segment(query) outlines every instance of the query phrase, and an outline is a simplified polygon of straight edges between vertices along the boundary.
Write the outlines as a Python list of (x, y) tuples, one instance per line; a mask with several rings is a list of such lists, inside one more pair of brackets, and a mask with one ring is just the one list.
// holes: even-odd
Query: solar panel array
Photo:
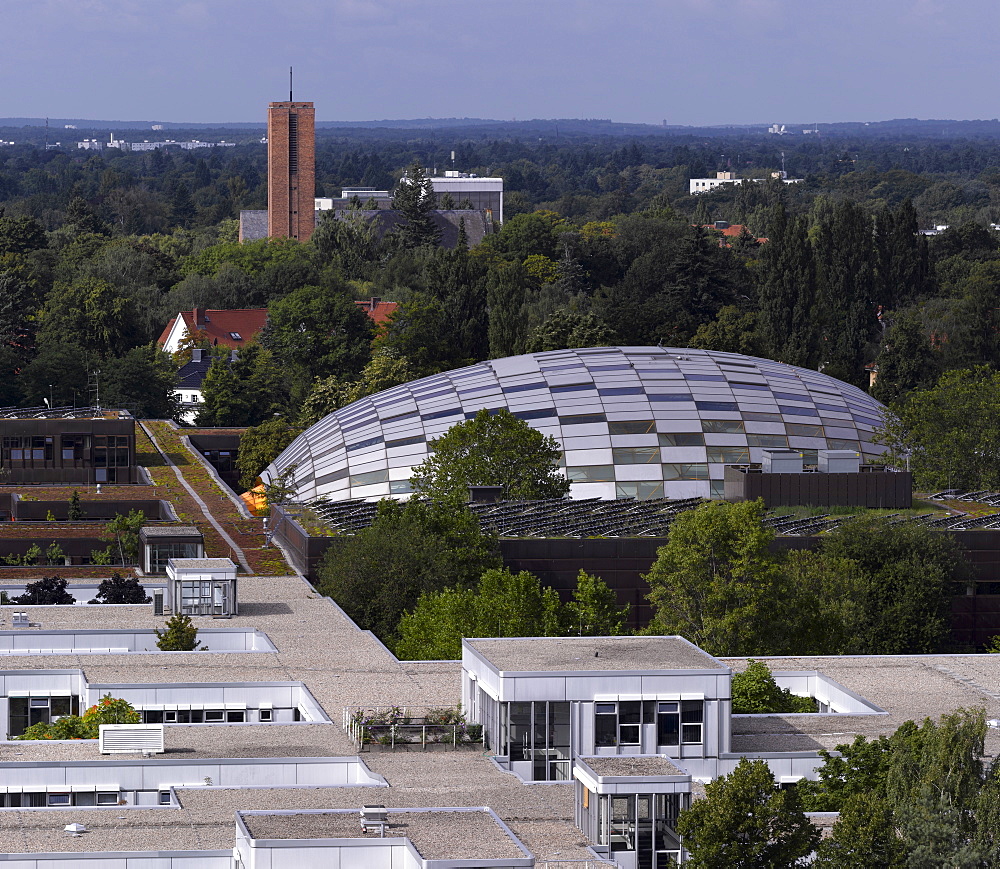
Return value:
[[(468, 508), (478, 517), (482, 528), (503, 537), (663, 537), (677, 514), (703, 503), (701, 499), (672, 500), (668, 499), (623, 499), (612, 501), (597, 499), (571, 500), (567, 498), (529, 501), (506, 501), (468, 504)], [(370, 525), (377, 515), (377, 503), (359, 500), (338, 502), (317, 499), (301, 507), (309, 510), (330, 529), (342, 534), (351, 534)]]
[(335, 500), (372, 499), (408, 495), (412, 468), (427, 458), (428, 442), (480, 411), (504, 408), (559, 443), (573, 498), (630, 498), (648, 500), (722, 496), (724, 465), (760, 462), (765, 448), (791, 448), (802, 452), (807, 464), (815, 462), (817, 449), (854, 450), (868, 458), (884, 449), (872, 443), (872, 432), (881, 425), (883, 407), (863, 391), (814, 371), (732, 353), (653, 347), (614, 347), (554, 351), (489, 361), (397, 386), (333, 412), (299, 436), (264, 473), (268, 479), (295, 465), (294, 480), (300, 501), (320, 497)]
[[(502, 537), (665, 537), (671, 523), (680, 512), (697, 507), (704, 499), (622, 499), (611, 501), (601, 499), (517, 501), (468, 504), (468, 508), (478, 517), (483, 528)], [(336, 501), (317, 499), (299, 508), (309, 510), (330, 529), (343, 534), (351, 534), (371, 525), (377, 513), (378, 503), (364, 500)], [(810, 536), (833, 530), (853, 518), (853, 514), (823, 514), (806, 517), (777, 508), (766, 512), (763, 524), (782, 536)], [(890, 514), (886, 517), (892, 524), (909, 522), (941, 530), (959, 530), (1000, 528), (1000, 512), (981, 516), (932, 513), (924, 514)], [(992, 500), (976, 499), (1000, 507), (1000, 493), (976, 493)]]

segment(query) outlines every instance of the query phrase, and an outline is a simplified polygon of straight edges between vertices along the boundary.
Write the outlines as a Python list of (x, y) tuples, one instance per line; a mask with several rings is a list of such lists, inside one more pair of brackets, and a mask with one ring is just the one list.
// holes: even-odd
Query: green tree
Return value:
[(330, 210), (324, 212), (310, 240), (318, 252), (322, 261), (333, 265), (348, 279), (371, 280), (379, 255), (380, 246), (376, 221), (356, 211), (341, 213)]
[(822, 840), (817, 849), (817, 856), (812, 865), (818, 869), (903, 869), (906, 865), (906, 849), (897, 832), (896, 820), (891, 810), (881, 798), (871, 793), (858, 793), (844, 803), (830, 836)]
[(918, 654), (939, 651), (950, 629), (950, 599), (971, 578), (970, 569), (956, 542), (946, 535), (914, 523), (894, 523), (883, 518), (859, 517), (848, 521), (822, 539), (822, 551), (825, 556), (848, 560), (857, 565), (861, 578), (860, 610), (855, 628), (857, 651), (867, 654)]
[(788, 689), (783, 689), (778, 686), (769, 668), (765, 663), (751, 659), (744, 670), (733, 675), (731, 682), (732, 710), (733, 714), (802, 713), (816, 712), (816, 703), (812, 698), (796, 696)]
[(514, 264), (505, 264), (499, 266), (491, 272), (486, 293), (486, 302), (489, 313), (488, 338), (490, 358), (501, 358), (522, 352), (524, 339), (524, 321), (522, 310), (525, 301), (528, 279), (522, 266)]
[(169, 356), (153, 344), (134, 348), (110, 365), (105, 365), (101, 383), (101, 399), (106, 406), (127, 409), (135, 418), (174, 419), (179, 413), (179, 398), (175, 390), (178, 378), (177, 370)]
[(201, 644), (197, 639), (198, 630), (188, 615), (176, 613), (165, 622), (164, 630), (154, 629), (157, 636), (156, 645), (160, 651), (194, 651), (199, 650)]
[(74, 596), (67, 591), (67, 579), (53, 576), (44, 578), (28, 583), (22, 595), (11, 598), (12, 603), (20, 605), (69, 605), (75, 602)]
[(303, 286), (271, 304), (268, 311), (269, 322), (261, 342), (297, 374), (304, 392), (315, 379), (333, 375), (349, 379), (357, 376), (370, 359), (370, 344), (374, 331), (374, 324), (364, 311), (356, 304), (347, 288), (330, 282), (320, 286)]
[(146, 593), (144, 588), (135, 576), (123, 576), (114, 572), (111, 576), (100, 583), (96, 597), (89, 603), (116, 604), (143, 604), (148, 603), (152, 600)]
[(761, 500), (735, 503), (710, 502), (680, 514), (671, 525), (667, 544), (659, 549), (657, 559), (646, 578), (650, 586), (649, 598), (656, 611), (649, 630), (682, 636), (714, 655), (769, 654), (781, 640), (782, 581), (779, 564), (768, 548), (775, 533), (761, 524), (765, 508)]
[(288, 395), (285, 374), (273, 353), (258, 344), (251, 343), (240, 352), (236, 359), (230, 359), (228, 351), (216, 355), (205, 376), (202, 386), (204, 400), (197, 417), (198, 424), (216, 426), (255, 426), (285, 411)]
[(1000, 374), (984, 365), (971, 369), (945, 371), (932, 388), (915, 390), (891, 407), (884, 425), (875, 438), (889, 447), (888, 463), (896, 467), (910, 467), (916, 487), (929, 491), (940, 488), (993, 489), (1000, 487)]
[(308, 427), (332, 412), (362, 398), (418, 378), (408, 360), (391, 347), (383, 345), (374, 351), (371, 360), (362, 371), (359, 379), (352, 382), (345, 382), (334, 376), (316, 381), (301, 406), (298, 419), (301, 426)]
[(337, 540), (327, 553), (318, 570), (318, 589), (335, 600), (360, 627), (371, 630), (384, 641), (390, 642), (403, 612), (413, 609), (422, 593), (450, 587), (466, 588), (474, 584), (486, 569), (500, 566), (494, 538), (483, 533), (476, 518), (464, 507), (433, 505), (412, 501), (404, 504), (384, 499), (379, 505), (377, 516), (371, 525), (351, 536)]
[(421, 595), (413, 611), (402, 615), (398, 628), (398, 639), (395, 645), (396, 654), (403, 659), (458, 659), (461, 655), (461, 641), (463, 637), (528, 636), (561, 636), (559, 596), (553, 589), (543, 587), (537, 577), (525, 571), (515, 574), (505, 568), (486, 570), (475, 588), (453, 587)]
[(593, 314), (560, 309), (549, 315), (544, 322), (534, 329), (528, 337), (525, 350), (532, 353), (569, 348), (612, 346), (616, 341), (610, 329)]
[(630, 608), (629, 604), (619, 605), (614, 591), (600, 578), (586, 573), (580, 569), (572, 598), (563, 608), (564, 632), (569, 635), (610, 636), (620, 635), (624, 630)]
[(768, 232), (769, 241), (760, 252), (760, 277), (757, 320), (758, 338), (763, 356), (797, 366), (813, 367), (817, 361), (818, 337), (816, 309), (816, 269), (812, 249), (807, 236), (807, 222), (805, 216), (791, 217), (780, 204), (775, 208)]
[(88, 708), (82, 715), (64, 715), (53, 723), (41, 722), (26, 729), (23, 735), (17, 738), (21, 740), (30, 740), (51, 739), (58, 740), (81, 739), (98, 739), (101, 725), (118, 724), (136, 724), (142, 721), (141, 714), (126, 700), (113, 697), (110, 693), (105, 695), (94, 705)]
[(732, 773), (715, 779), (705, 786), (705, 799), (697, 800), (680, 814), (677, 825), (689, 854), (688, 865), (695, 869), (781, 869), (805, 865), (807, 857), (820, 841), (819, 833), (806, 818), (795, 789), (781, 791), (765, 761), (742, 758)]
[(123, 565), (138, 563), (139, 549), (139, 533), (146, 520), (143, 511), (130, 510), (127, 515), (116, 514), (114, 518), (106, 524), (102, 539), (111, 541), (117, 548)]
[(84, 517), (84, 513), (81, 504), (80, 496), (78, 491), (74, 489), (68, 503), (67, 517), (69, 521), (79, 521)]
[(419, 161), (415, 161), (406, 171), (394, 190), (392, 198), (392, 207), (401, 213), (403, 221), (396, 233), (401, 247), (412, 248), (435, 245), (440, 241), (440, 231), (433, 219), (433, 214), (437, 206), (432, 184)]
[(484, 408), (473, 419), (454, 425), (441, 437), (428, 442), (429, 457), (412, 471), (411, 482), (414, 492), (436, 501), (467, 501), (469, 486), (502, 486), (504, 499), (559, 498), (569, 491), (569, 482), (559, 471), (558, 466), (561, 450), (553, 437), (543, 435), (505, 409), (492, 413)]
[(245, 491), (253, 488), (260, 473), (303, 431), (300, 427), (292, 425), (284, 417), (273, 417), (255, 426), (247, 429), (240, 438), (236, 469), (240, 474), (240, 485)]
[(879, 328), (876, 316), (877, 301), (877, 260), (874, 244), (874, 227), (872, 219), (861, 204), (848, 200), (844, 200), (830, 207), (820, 202), (815, 209), (814, 247), (817, 265), (819, 313), (823, 331), (821, 338), (823, 369), (825, 373), (859, 386), (867, 379), (864, 368)]

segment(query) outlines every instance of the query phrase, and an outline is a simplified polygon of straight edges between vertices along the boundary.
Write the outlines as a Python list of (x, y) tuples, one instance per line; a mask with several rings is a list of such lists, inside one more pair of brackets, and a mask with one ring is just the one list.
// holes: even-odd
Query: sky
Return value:
[(0, 0), (0, 116), (203, 122), (265, 121), (267, 102), (287, 99), (288, 65), (295, 65), (295, 99), (315, 102), (317, 121), (466, 117), (503, 119), (608, 118), (616, 121), (694, 125), (871, 121), (905, 117), (971, 119), (1000, 117), (995, 43), (1000, 17), (996, 0), (586, 0), (129, 0)]

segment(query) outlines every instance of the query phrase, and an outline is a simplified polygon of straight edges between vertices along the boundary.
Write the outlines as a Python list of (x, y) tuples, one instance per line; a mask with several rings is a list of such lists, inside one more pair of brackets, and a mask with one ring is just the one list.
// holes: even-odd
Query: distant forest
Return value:
[[(281, 240), (236, 244), (238, 211), (266, 208), (266, 152), (259, 127), (125, 132), (124, 138), (231, 139), (235, 148), (136, 152), (77, 150), (75, 140), (107, 137), (107, 129), (2, 128), (0, 139), (37, 143), (0, 146), (0, 404), (87, 403), (93, 371), (101, 370), (102, 398), (144, 416), (172, 416), (171, 388), (180, 359), (164, 359), (152, 343), (170, 317), (191, 307), (269, 307), (272, 325), (235, 367), (219, 358), (207, 382), (202, 424), (253, 425), (278, 414), (294, 428), (349, 400), (402, 381), (483, 359), (523, 352), (610, 343), (694, 346), (755, 354), (818, 369), (868, 389), (871, 367), (879, 371), (873, 394), (897, 405), (949, 372), (1000, 362), (1000, 170), (997, 122), (897, 122), (820, 128), (820, 134), (679, 130), (599, 121), (455, 122), (440, 128), (321, 128), (317, 137), (317, 195), (337, 195), (343, 185), (392, 189), (407, 166), (504, 177), (506, 223), (474, 249), (440, 250), (414, 202), (401, 232), (380, 238), (364, 220), (322, 222), (309, 244)], [(376, 332), (351, 301), (372, 296), (401, 303), (393, 320)], [(691, 197), (687, 181), (721, 170), (760, 180)], [(743, 234), (725, 238), (703, 227), (719, 220), (747, 227)], [(803, 182), (787, 186), (769, 177), (781, 168)], [(41, 147), (57, 136), (75, 138), (71, 147)], [(951, 228), (930, 238), (917, 231), (940, 224)]]

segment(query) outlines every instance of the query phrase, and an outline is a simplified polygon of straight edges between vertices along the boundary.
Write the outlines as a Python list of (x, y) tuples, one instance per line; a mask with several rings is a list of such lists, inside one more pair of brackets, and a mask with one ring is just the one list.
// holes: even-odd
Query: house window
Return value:
[(680, 701), (660, 701), (658, 705), (657, 726), (657, 744), (661, 746), (684, 744), (701, 744), (703, 740), (704, 712), (704, 702), (700, 700), (684, 700)]

